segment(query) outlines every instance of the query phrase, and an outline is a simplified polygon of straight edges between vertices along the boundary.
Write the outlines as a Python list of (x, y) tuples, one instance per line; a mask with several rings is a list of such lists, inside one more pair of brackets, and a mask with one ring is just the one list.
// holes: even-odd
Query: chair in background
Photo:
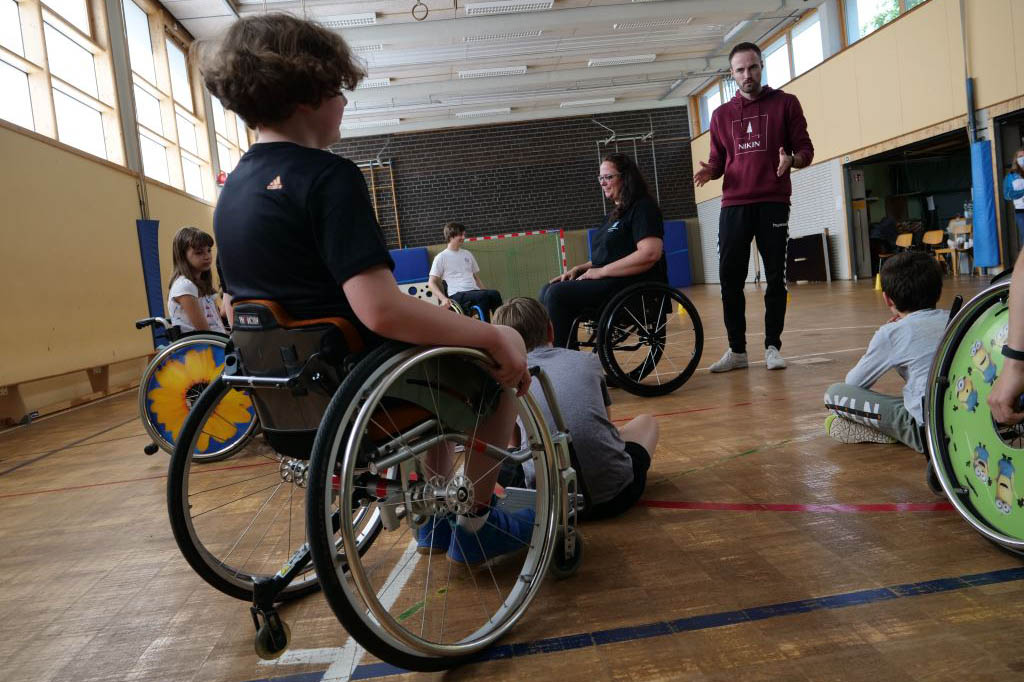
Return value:
[(895, 250), (888, 253), (879, 253), (878, 271), (880, 272), (882, 265), (886, 259), (897, 254), (897, 253), (908, 250), (911, 246), (913, 241), (913, 232), (905, 232), (897, 235), (895, 242)]
[(964, 219), (954, 219), (949, 222), (948, 230), (954, 243), (952, 249), (954, 276), (960, 276), (960, 258), (967, 258), (969, 265), (968, 271), (969, 275), (974, 275), (973, 246), (972, 238), (973, 234), (973, 226)]
[(953, 266), (954, 257), (952, 249), (948, 248), (945, 243), (945, 231), (940, 229), (938, 230), (931, 230), (923, 233), (921, 242), (922, 246), (935, 256), (936, 260), (940, 262), (944, 268), (949, 265), (951, 273), (954, 271)]

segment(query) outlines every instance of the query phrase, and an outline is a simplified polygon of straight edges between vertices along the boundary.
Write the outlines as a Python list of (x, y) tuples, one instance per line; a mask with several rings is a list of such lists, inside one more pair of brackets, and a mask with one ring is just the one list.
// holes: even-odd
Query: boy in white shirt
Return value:
[[(485, 321), (490, 321), (490, 314), (502, 304), (502, 298), (498, 291), (485, 288), (479, 277), (479, 266), (471, 252), (461, 248), (465, 238), (466, 227), (458, 223), (450, 222), (445, 225), (443, 234), (448, 245), (446, 249), (435, 256), (429, 274), (428, 286), (438, 298), (443, 306), (448, 307), (450, 298), (467, 312), (474, 306), (479, 306), (484, 314)], [(441, 285), (442, 279), (447, 287), (447, 296)]]

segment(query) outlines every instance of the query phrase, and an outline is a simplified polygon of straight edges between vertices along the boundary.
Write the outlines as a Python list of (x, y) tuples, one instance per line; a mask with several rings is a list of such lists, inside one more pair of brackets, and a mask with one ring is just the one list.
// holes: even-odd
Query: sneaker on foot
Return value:
[(492, 508), (483, 526), (475, 534), (456, 524), (448, 551), (448, 560), (454, 563), (470, 565), (476, 565), (503, 555), (528, 549), (532, 535), (535, 513), (532, 508), (522, 509), (511, 514), (499, 508)]
[(452, 518), (444, 514), (444, 516), (433, 516), (422, 526), (417, 529), (417, 552), (423, 555), (438, 554), (438, 555), (446, 553), (451, 543), (452, 535)]
[(787, 365), (778, 348), (774, 346), (767, 346), (765, 353), (765, 358), (766, 368), (770, 370), (780, 369), (784, 369)]
[(862, 443), (867, 442), (871, 443), (888, 444), (897, 443), (896, 439), (873, 428), (844, 418), (835, 414), (831, 414), (826, 418), (825, 427), (828, 436), (841, 443)]
[(712, 364), (709, 368), (710, 372), (717, 373), (729, 371), (736, 369), (746, 368), (748, 365), (748, 358), (746, 353), (736, 353), (728, 348), (720, 360)]

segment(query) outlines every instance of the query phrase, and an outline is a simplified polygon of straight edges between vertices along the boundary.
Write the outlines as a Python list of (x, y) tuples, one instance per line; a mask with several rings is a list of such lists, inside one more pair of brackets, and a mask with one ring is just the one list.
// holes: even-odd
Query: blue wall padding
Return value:
[(423, 282), (428, 279), (430, 262), (427, 249), (423, 247), (391, 250), (390, 253), (395, 263), (394, 275), (397, 283), (418, 282)]
[(686, 226), (685, 220), (664, 220), (664, 249), (666, 253), (671, 253), (682, 250), (688, 249)]
[[(164, 317), (164, 303), (162, 293), (158, 234), (159, 220), (136, 220), (143, 275), (149, 314), (150, 317)], [(151, 328), (153, 336), (154, 349), (167, 343), (162, 327), (155, 325)]]
[(974, 264), (981, 267), (992, 267), (1000, 264), (992, 168), (991, 147), (989, 141), (978, 141), (971, 144), (971, 154), (973, 197), (973, 218)]

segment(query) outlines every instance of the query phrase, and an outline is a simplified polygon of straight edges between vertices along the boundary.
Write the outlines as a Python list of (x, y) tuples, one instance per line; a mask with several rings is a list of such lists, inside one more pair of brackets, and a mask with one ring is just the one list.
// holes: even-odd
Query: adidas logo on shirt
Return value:
[(278, 190), (283, 189), (283, 184), (281, 180), (280, 176), (276, 176), (267, 186), (266, 189), (271, 190)]

